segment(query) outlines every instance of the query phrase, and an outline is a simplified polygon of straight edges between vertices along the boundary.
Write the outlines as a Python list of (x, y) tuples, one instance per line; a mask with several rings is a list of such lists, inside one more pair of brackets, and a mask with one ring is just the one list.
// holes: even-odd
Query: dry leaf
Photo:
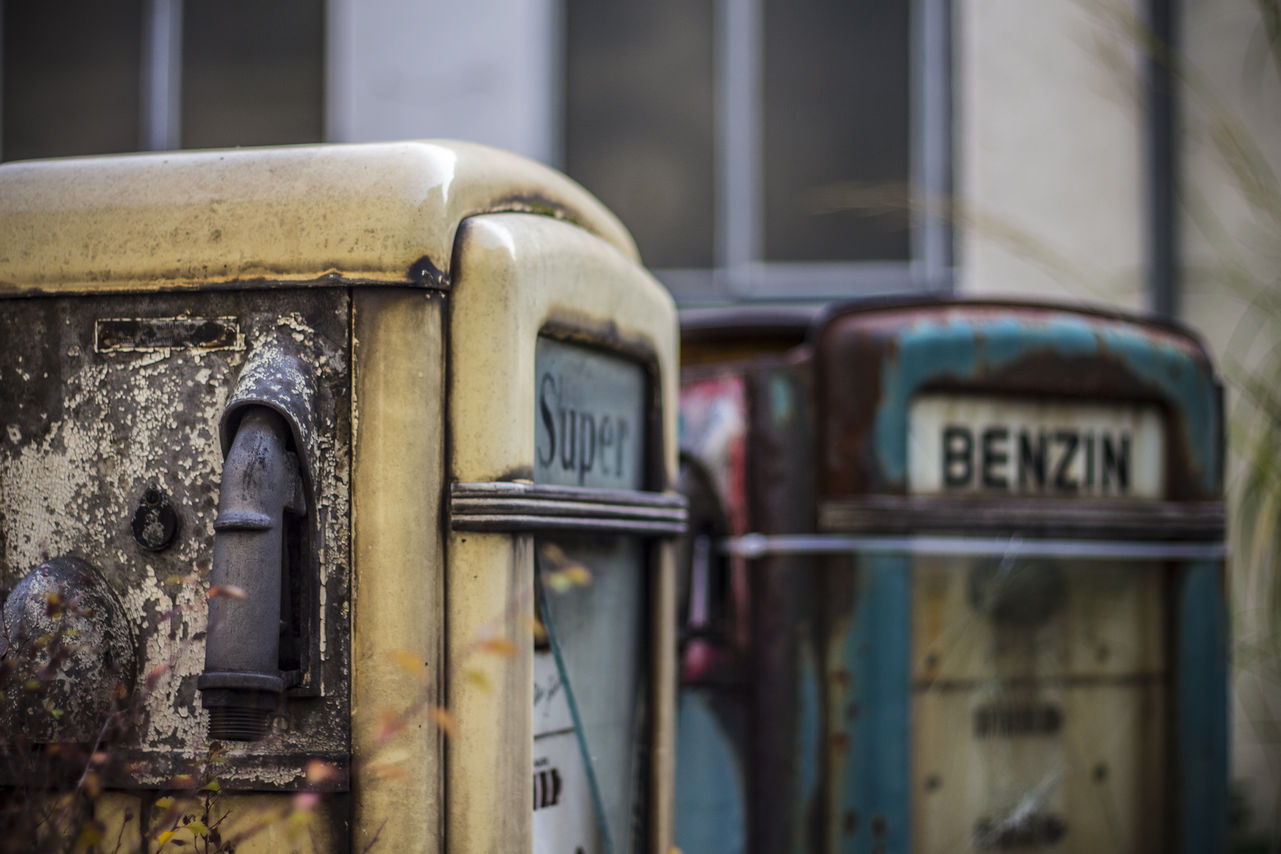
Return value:
[(145, 681), (145, 687), (147, 691), (154, 690), (160, 679), (168, 671), (168, 665), (161, 664), (154, 667), (148, 674)]
[(586, 586), (590, 585), (592, 578), (591, 572), (584, 566), (577, 563), (563, 570), (570, 583), (576, 586)]
[(567, 560), (565, 552), (556, 543), (543, 543), (540, 547), (540, 553), (543, 558), (548, 561), (557, 564), (562, 563)]
[(391, 709), (385, 709), (381, 711), (380, 720), (380, 724), (377, 736), (377, 741), (381, 743), (388, 740), (405, 729), (406, 723), (404, 719)]
[(456, 719), (448, 710), (442, 707), (434, 706), (429, 708), (428, 713), (429, 719), (440, 729), (448, 735), (452, 737), (457, 735), (458, 728)]
[(464, 680), (486, 693), (492, 693), (494, 689), (493, 683), (485, 672), (479, 668), (473, 666), (465, 669), (463, 673)]
[(397, 648), (390, 651), (393, 663), (408, 674), (417, 678), (425, 678), (428, 670), (427, 665), (417, 655), (410, 651), (402, 648)]
[(292, 798), (293, 808), (297, 811), (310, 812), (320, 803), (320, 794), (310, 791), (300, 791)]
[(320, 785), (338, 780), (340, 775), (337, 769), (330, 763), (317, 759), (313, 759), (308, 762), (305, 768), (305, 775), (308, 782), (313, 785)]
[(501, 638), (489, 638), (482, 641), (479, 645), (481, 651), (505, 657), (514, 657), (517, 651), (517, 647), (511, 641)]
[(555, 593), (565, 593), (573, 587), (573, 583), (567, 575), (562, 571), (554, 571), (556, 572), (545, 573), (542, 577), (544, 584)]

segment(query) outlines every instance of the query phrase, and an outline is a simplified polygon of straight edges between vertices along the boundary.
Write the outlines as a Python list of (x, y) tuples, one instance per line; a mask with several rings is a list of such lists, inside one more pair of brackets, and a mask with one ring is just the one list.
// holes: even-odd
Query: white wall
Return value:
[(970, 293), (1064, 295), (1136, 308), (1146, 305), (1143, 265), (1144, 190), (1142, 164), (1144, 122), (1136, 107), (1140, 50), (1112, 19), (1132, 13), (1133, 0), (1114, 0), (1110, 8), (1087, 0), (958, 0), (955, 6), (955, 177), (959, 205), (956, 238), (960, 290)]
[(327, 135), (331, 141), (364, 141), (438, 137), (463, 139), (491, 144), (555, 165), (559, 157), (560, 29), (558, 0), (330, 0)]
[[(1257, 414), (1239, 382), (1244, 373), (1275, 389), (1281, 382), (1273, 352), (1281, 338), (1281, 307), (1275, 304), (1252, 305), (1251, 299), (1260, 295), (1281, 301), (1281, 195), (1268, 195), (1281, 190), (1281, 68), (1269, 55), (1255, 0), (1186, 0), (1182, 2), (1185, 72), (1182, 166), (1182, 318), (1204, 334), (1228, 380), (1229, 448), (1229, 497), (1233, 504), (1233, 563), (1230, 586), (1234, 637), (1233, 774), (1247, 803), (1254, 832), (1274, 840), (1281, 837), (1281, 637), (1269, 606), (1276, 596), (1278, 560), (1275, 553), (1260, 555), (1248, 535), (1252, 522), (1275, 526), (1280, 508), (1258, 514), (1241, 500), (1256, 444), (1262, 438), (1265, 460), (1281, 456), (1281, 435), (1258, 431), (1268, 422)], [(1257, 155), (1258, 165), (1244, 174), (1237, 168)]]

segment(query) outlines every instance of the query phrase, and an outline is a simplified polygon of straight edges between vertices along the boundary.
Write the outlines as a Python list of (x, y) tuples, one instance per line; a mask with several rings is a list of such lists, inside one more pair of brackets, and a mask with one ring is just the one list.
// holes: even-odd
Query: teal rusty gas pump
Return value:
[(684, 406), (705, 412), (713, 381), (746, 389), (741, 440), (746, 448), (739, 499), (746, 519), (725, 538), (725, 553), (746, 564), (747, 594), (736, 608), (749, 640), (740, 659), (746, 695), (775, 699), (753, 705), (737, 757), (743, 771), (745, 823), (774, 823), (747, 851), (1218, 851), (1227, 845), (1227, 625), (1224, 600), (1223, 430), (1220, 387), (1202, 345), (1179, 327), (1113, 313), (1050, 305), (922, 300), (832, 306), (784, 348), (762, 355), (728, 343), (731, 329), (751, 341), (744, 324), (723, 323), (715, 346), (701, 317), (696, 369), (686, 368)]

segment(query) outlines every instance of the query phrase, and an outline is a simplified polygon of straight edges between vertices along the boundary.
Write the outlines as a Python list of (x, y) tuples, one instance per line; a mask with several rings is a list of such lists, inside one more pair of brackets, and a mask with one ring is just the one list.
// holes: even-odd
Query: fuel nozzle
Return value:
[(197, 683), (210, 716), (209, 737), (220, 740), (253, 741), (263, 737), (283, 700), (284, 692), (301, 678), (298, 671), (281, 668), (281, 633), (285, 618), (281, 591), (289, 588), (291, 572), (287, 526), (306, 516), (308, 487), (306, 461), (311, 411), (310, 377), (297, 360), (272, 350), (257, 354), (245, 370), (223, 417), (222, 434), (225, 456), (214, 535), (212, 579), (209, 597), (205, 668)]

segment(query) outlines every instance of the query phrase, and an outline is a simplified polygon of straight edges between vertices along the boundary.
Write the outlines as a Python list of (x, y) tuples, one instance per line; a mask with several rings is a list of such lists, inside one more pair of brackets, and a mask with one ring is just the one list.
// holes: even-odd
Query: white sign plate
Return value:
[(545, 484), (616, 489), (640, 489), (644, 486), (645, 413), (646, 387), (644, 370), (636, 363), (588, 348), (542, 337), (537, 340), (535, 358), (535, 482)]
[(533, 830), (533, 854), (597, 854), (602, 848), (592, 797), (581, 750), (558, 668), (551, 651), (539, 651), (534, 657)]
[(1161, 498), (1164, 494), (1165, 432), (1158, 408), (1139, 404), (1084, 404), (1054, 400), (1027, 400), (940, 394), (917, 397), (909, 407), (908, 446), (909, 490), (913, 495), (973, 494), (1070, 498)]

